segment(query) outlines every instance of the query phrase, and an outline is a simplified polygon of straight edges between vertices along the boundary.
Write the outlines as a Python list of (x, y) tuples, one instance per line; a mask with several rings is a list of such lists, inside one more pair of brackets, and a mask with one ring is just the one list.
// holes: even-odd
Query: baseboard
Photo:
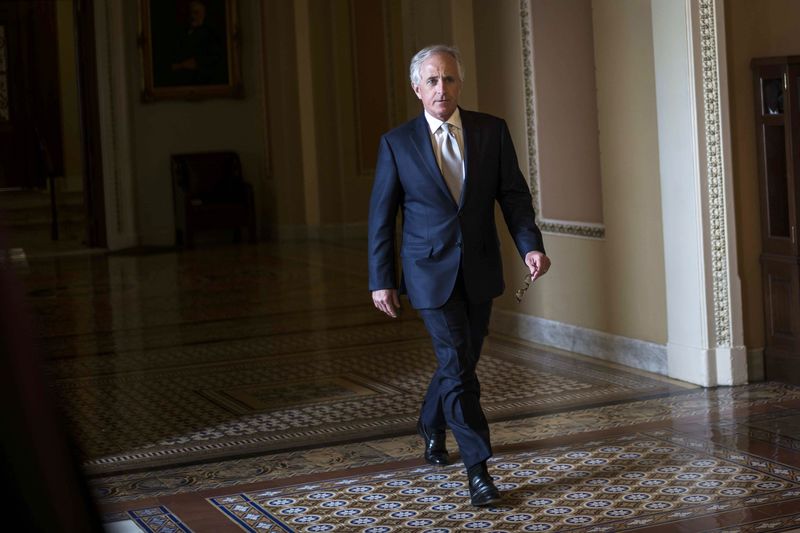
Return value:
[(515, 312), (494, 308), (489, 330), (502, 334), (519, 338), (539, 344), (596, 358), (663, 375), (668, 375), (667, 353), (666, 346), (654, 343), (612, 334)]
[(747, 360), (748, 382), (761, 382), (766, 380), (765, 372), (764, 353), (764, 348), (747, 349)]
[(715, 359), (716, 353), (714, 349), (685, 345), (673, 342), (668, 342), (666, 347), (667, 359), (667, 375), (672, 378), (708, 387), (718, 385), (716, 373)]

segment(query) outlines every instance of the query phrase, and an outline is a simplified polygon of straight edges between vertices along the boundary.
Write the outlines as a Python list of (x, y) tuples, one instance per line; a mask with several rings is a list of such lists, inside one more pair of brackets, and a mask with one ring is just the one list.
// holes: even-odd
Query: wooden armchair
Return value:
[(253, 186), (243, 180), (239, 156), (234, 152), (205, 152), (172, 155), (171, 160), (177, 243), (185, 245), (190, 248), (194, 247), (194, 237), (197, 230), (234, 229), (235, 241), (241, 240), (241, 227), (247, 227), (251, 243), (256, 241), (256, 230)]

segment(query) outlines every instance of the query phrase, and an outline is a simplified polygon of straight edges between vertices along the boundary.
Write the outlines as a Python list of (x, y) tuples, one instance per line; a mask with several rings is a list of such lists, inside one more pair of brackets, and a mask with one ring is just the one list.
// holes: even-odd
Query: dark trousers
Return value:
[(450, 427), (458, 444), (462, 460), (467, 468), (487, 459), (492, 455), (488, 424), (480, 404), (480, 384), (475, 372), (484, 338), (488, 332), (488, 324), (493, 301), (474, 303), (467, 300), (462, 278), (460, 272), (453, 292), (443, 307), (435, 309), (420, 309), (419, 313), (432, 339), (438, 366), (430, 382), (421, 410), (421, 421), (429, 430), (436, 431)]

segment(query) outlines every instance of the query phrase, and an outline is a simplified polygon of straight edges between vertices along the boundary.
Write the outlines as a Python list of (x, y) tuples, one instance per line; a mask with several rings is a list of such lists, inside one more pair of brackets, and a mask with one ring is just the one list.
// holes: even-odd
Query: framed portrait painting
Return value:
[(139, 42), (142, 58), (144, 84), (142, 96), (144, 101), (176, 99), (198, 99), (220, 97), (241, 97), (243, 93), (240, 73), (237, 10), (237, 0), (140, 0), (140, 31)]

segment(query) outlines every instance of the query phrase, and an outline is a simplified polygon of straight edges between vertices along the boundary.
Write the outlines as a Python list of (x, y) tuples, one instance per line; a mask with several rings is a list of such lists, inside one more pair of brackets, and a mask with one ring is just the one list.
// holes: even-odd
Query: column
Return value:
[(667, 299), (668, 339), (668, 372), (671, 377), (706, 386), (742, 384), (747, 381), (746, 351), (743, 342), (741, 298), (736, 256), (734, 202), (731, 171), (723, 8), (721, 0), (651, 0), (655, 64), (661, 188)]

